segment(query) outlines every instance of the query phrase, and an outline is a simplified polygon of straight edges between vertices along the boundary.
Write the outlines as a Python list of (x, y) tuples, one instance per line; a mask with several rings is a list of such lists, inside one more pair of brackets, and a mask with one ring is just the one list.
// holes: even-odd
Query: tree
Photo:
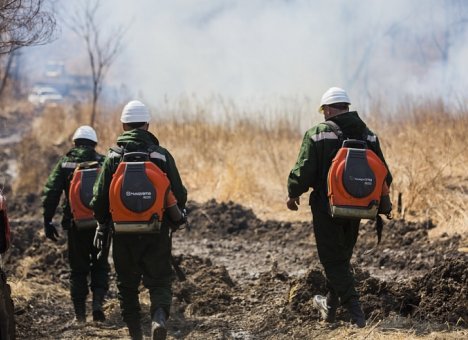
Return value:
[(100, 0), (86, 0), (84, 5), (71, 19), (68, 25), (78, 36), (84, 40), (86, 47), (91, 70), (93, 90), (92, 91), (92, 107), (90, 125), (93, 126), (95, 121), (97, 110), (97, 104), (101, 93), (104, 80), (109, 69), (122, 49), (122, 43), (126, 30), (123, 26), (119, 26), (105, 35), (102, 23), (98, 18), (98, 11), (100, 7)]
[(15, 57), (16, 55), (15, 51), (12, 52), (5, 55), (0, 55), (0, 97), (1, 97), (6, 87), (8, 79), (10, 78), (10, 74), (12, 65)]
[(44, 9), (43, 4), (44, 0), (0, 0), (0, 54), (7, 54), (21, 47), (28, 46), (45, 44), (51, 40), (55, 31), (56, 24), (54, 15), (50, 12)]

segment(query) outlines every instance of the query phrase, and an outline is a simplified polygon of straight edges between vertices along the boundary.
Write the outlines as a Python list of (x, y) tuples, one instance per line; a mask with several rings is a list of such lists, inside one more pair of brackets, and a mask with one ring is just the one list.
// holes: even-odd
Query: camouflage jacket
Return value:
[(104, 156), (96, 152), (93, 147), (83, 146), (79, 146), (77, 147), (73, 147), (65, 156), (61, 157), (54, 167), (47, 180), (42, 195), (43, 215), (45, 221), (51, 221), (54, 216), (62, 194), (62, 192), (65, 192), (65, 196), (62, 207), (63, 211), (62, 226), (65, 228), (70, 227), (72, 218), (68, 197), (69, 195), (70, 184), (74, 170), (79, 163), (87, 161), (97, 161), (102, 164)]
[(187, 200), (187, 191), (183, 184), (174, 159), (168, 150), (160, 146), (157, 138), (149, 132), (141, 129), (134, 129), (125, 132), (118, 137), (117, 142), (118, 148), (111, 148), (106, 157), (103, 166), (94, 186), (91, 204), (95, 217), (99, 223), (106, 223), (111, 221), (111, 215), (109, 209), (109, 191), (112, 178), (121, 160), (123, 150), (129, 152), (141, 151), (150, 153), (150, 160), (157, 165), (162, 171), (166, 173), (170, 182), (172, 190), (178, 202), (178, 206), (184, 208)]
[[(296, 163), (289, 175), (287, 185), (289, 197), (298, 197), (312, 188), (313, 190), (310, 196), (309, 204), (318, 206), (328, 211), (327, 186), (327, 175), (333, 158), (336, 154), (340, 146), (338, 141), (338, 137), (328, 125), (324, 123), (320, 123), (310, 129), (305, 133)], [(372, 132), (360, 118), (357, 112), (349, 112), (330, 118), (330, 119), (338, 125), (343, 133), (344, 138), (365, 140), (369, 148), (375, 152), (388, 168), (383, 155), (377, 135)], [(386, 181), (389, 186), (392, 181), (392, 176), (389, 170)]]

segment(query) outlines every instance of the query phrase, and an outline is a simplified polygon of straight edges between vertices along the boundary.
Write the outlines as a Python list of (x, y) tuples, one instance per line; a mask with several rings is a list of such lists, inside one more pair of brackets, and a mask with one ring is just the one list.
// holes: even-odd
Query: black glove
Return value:
[(44, 231), (46, 238), (47, 238), (55, 242), (59, 240), (58, 239), (59, 235), (55, 226), (51, 221), (44, 220)]
[(172, 232), (173, 232), (177, 231), (180, 227), (181, 226), (185, 224), (188, 224), (187, 216), (187, 212), (185, 208), (181, 210), (181, 215), (182, 217), (178, 220), (176, 221), (172, 221), (171, 219), (171, 228)]
[(72, 221), (69, 219), (62, 219), (62, 224), (61, 222), (62, 228), (62, 230), (66, 231), (70, 230), (71, 225)]
[(111, 235), (111, 229), (109, 224), (105, 223), (104, 224), (98, 223), (95, 234), (93, 242), (94, 247), (99, 250), (99, 252), (97, 256), (98, 260), (104, 252), (104, 251), (108, 249), (110, 245)]

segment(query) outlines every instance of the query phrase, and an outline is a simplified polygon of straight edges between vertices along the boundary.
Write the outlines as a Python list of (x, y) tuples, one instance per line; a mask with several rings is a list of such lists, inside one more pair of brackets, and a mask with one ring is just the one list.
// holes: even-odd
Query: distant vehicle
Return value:
[(46, 66), (44, 75), (48, 78), (56, 78), (63, 77), (65, 74), (65, 67), (64, 62), (58, 61), (49, 61)]
[(53, 87), (34, 87), (28, 97), (28, 101), (37, 106), (44, 106), (50, 104), (55, 104), (62, 103), (64, 99), (62, 95)]

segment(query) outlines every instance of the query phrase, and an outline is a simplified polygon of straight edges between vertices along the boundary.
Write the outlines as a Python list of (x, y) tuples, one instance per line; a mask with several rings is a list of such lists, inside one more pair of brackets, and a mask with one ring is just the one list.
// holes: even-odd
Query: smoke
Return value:
[[(161, 105), (169, 98), (189, 97), (206, 98), (219, 95), (243, 106), (275, 105), (286, 98), (306, 99), (314, 111), (322, 94), (329, 86), (339, 86), (348, 90), (355, 108), (368, 107), (372, 100), (394, 105), (411, 97), (424, 99), (438, 97), (449, 103), (461, 101), (466, 104), (465, 90), (468, 84), (468, 29), (468, 2), (460, 0), (392, 0), (329, 0), (319, 1), (297, 0), (142, 0), (136, 1), (115, 0), (103, 2), (102, 17), (108, 27), (119, 25), (129, 26), (125, 40), (125, 48), (109, 73), (109, 81), (115, 84), (124, 84), (132, 96), (141, 97), (154, 105)], [(40, 50), (49, 57), (55, 54), (70, 64), (86, 64), (86, 55), (80, 41), (64, 28), (62, 38)]]

